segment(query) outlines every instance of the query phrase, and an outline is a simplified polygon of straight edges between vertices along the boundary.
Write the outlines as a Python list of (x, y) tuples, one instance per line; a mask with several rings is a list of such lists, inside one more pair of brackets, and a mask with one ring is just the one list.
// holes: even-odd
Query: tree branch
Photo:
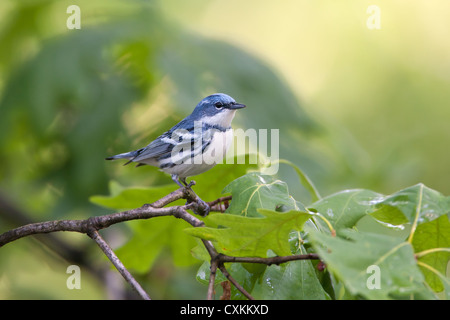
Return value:
[[(61, 220), (33, 223), (10, 230), (0, 235), (0, 248), (11, 242), (30, 235), (63, 231), (76, 232), (85, 234), (94, 240), (122, 276), (136, 291), (144, 299), (149, 301), (150, 297), (128, 271), (110, 247), (100, 235), (98, 231), (118, 223), (131, 220), (146, 219), (163, 216), (173, 216), (184, 220), (194, 227), (204, 227), (204, 222), (186, 211), (190, 210), (201, 215), (209, 214), (210, 210), (224, 212), (227, 208), (232, 196), (222, 197), (207, 203), (200, 199), (189, 186), (176, 190), (164, 197), (150, 204), (144, 204), (142, 207), (121, 212), (100, 216), (91, 217), (84, 220)], [(235, 257), (218, 253), (211, 241), (203, 240), (202, 241), (211, 258), (210, 262), (211, 270), (207, 294), (207, 299), (214, 299), (214, 288), (217, 269), (221, 270), (222, 274), (245, 296), (249, 299), (254, 299), (230, 274), (224, 264), (229, 263), (257, 263), (269, 265), (283, 263), (296, 260), (313, 259), (319, 259), (317, 254), (309, 254), (273, 257), (269, 258), (249, 257)], [(178, 199), (186, 199), (187, 203), (181, 206), (164, 207)]]
[[(177, 218), (181, 218), (195, 227), (204, 225), (202, 221), (190, 214), (185, 210), (194, 208), (201, 212), (209, 212), (209, 207), (202, 201), (200, 202), (198, 196), (189, 188), (175, 189), (175, 191), (151, 204), (146, 204), (139, 208), (112, 214), (101, 216), (92, 217), (84, 220), (61, 220), (33, 223), (16, 228), (6, 232), (0, 235), (0, 247), (1, 247), (11, 242), (27, 236), (45, 233), (64, 231), (83, 233), (87, 235), (94, 240), (124, 278), (137, 292), (144, 299), (150, 299), (149, 296), (132, 276), (125, 267), (109, 246), (100, 235), (98, 231), (114, 224), (126, 221), (140, 219), (147, 219), (155, 217), (172, 215)], [(187, 199), (189, 204), (182, 206), (176, 206), (164, 208), (165, 205), (182, 198)]]
[(147, 219), (155, 217), (172, 215), (178, 218), (182, 218), (192, 225), (197, 226), (203, 225), (202, 221), (191, 215), (185, 211), (193, 207), (192, 203), (188, 205), (163, 208), (166, 205), (179, 199), (185, 199), (192, 200), (192, 190), (185, 190), (180, 188), (159, 200), (151, 204), (146, 204), (139, 208), (133, 209), (126, 211), (100, 216), (91, 217), (84, 220), (59, 220), (35, 223), (28, 224), (6, 232), (0, 235), (0, 248), (8, 243), (27, 236), (44, 233), (57, 232), (62, 231), (77, 232), (86, 234), (90, 231), (95, 230), (100, 230), (121, 222), (140, 219)]

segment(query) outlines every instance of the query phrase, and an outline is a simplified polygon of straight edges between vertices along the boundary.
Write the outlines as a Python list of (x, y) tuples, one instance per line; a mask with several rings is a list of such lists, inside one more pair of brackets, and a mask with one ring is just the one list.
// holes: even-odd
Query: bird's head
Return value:
[(229, 128), (234, 117), (236, 110), (246, 107), (245, 105), (237, 103), (233, 98), (228, 95), (221, 93), (216, 93), (205, 98), (198, 104), (191, 115), (193, 121), (202, 121), (210, 125), (219, 126), (225, 128)]

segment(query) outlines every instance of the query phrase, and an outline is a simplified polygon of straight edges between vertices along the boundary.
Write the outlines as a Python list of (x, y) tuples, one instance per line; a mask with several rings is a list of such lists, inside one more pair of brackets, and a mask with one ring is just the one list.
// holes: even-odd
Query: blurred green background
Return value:
[[(295, 163), (309, 175), (323, 196), (347, 188), (366, 188), (386, 194), (419, 182), (448, 195), (450, 191), (449, 143), (450, 139), (450, 4), (447, 0), (375, 1), (287, 0), (282, 3), (260, 0), (130, 1), (2, 0), (0, 9), (0, 232), (31, 221), (84, 218), (111, 212), (89, 203), (89, 196), (107, 193), (110, 179), (125, 187), (166, 185), (171, 180), (155, 168), (145, 167), (137, 168), (104, 161), (105, 156), (140, 148), (188, 114), (203, 97), (215, 92), (225, 92), (249, 107), (237, 115), (233, 125), (238, 128), (280, 129), (280, 157)], [(60, 234), (18, 241), (0, 249), (0, 299), (97, 299), (134, 297), (89, 238), (76, 234)], [(204, 298), (207, 290), (195, 280), (196, 260), (172, 262), (171, 252), (161, 250), (149, 271), (137, 274), (153, 298)], [(290, 190), (296, 199), (308, 203), (308, 195), (299, 183), (292, 168), (282, 165), (278, 175), (289, 184)], [(104, 235), (114, 248), (121, 246), (136, 231), (125, 225), (105, 230)], [(82, 290), (67, 290), (65, 269), (72, 263), (82, 266)], [(65, 11), (73, 3), (81, 8), (81, 30), (69, 30), (65, 23), (71, 14)], [(366, 9), (374, 3), (381, 9), (381, 29), (371, 30), (365, 25), (370, 16)], [(227, 179), (218, 179), (214, 187), (219, 197)], [(218, 166), (208, 173), (213, 180), (223, 169)]]

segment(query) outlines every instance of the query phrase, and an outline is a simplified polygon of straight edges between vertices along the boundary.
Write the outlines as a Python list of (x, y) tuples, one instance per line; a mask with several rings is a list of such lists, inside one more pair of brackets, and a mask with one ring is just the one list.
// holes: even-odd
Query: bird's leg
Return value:
[(181, 187), (179, 188), (185, 188), (185, 184), (184, 186), (179, 180), (178, 175), (174, 174), (172, 174), (171, 177), (174, 182), (179, 186)]
[(190, 188), (196, 184), (197, 183), (193, 180), (191, 180), (191, 181), (186, 187)]
[(186, 186), (184, 187), (190, 188), (194, 185), (197, 183), (193, 180), (192, 179), (190, 183), (187, 183), (186, 178), (187, 177), (182, 177), (184, 178), (179, 178), (179, 180)]

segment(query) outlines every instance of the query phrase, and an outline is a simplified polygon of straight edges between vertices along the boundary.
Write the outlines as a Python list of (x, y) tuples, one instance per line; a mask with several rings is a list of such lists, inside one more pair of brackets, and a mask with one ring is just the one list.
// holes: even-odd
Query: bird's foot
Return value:
[(186, 185), (186, 188), (190, 188), (191, 190), (191, 187), (195, 185), (196, 184), (195, 180), (192, 180), (189, 182), (190, 183)]
[(210, 212), (210, 206), (204, 201), (198, 197), (197, 200), (197, 208), (194, 208), (193, 211), (194, 213), (199, 215), (203, 217), (207, 216)]
[(190, 205), (190, 209), (196, 214), (204, 217), (208, 215), (210, 211), (210, 206), (204, 201), (193, 191), (191, 187), (196, 184), (194, 180), (192, 180), (189, 184), (185, 186), (186, 194), (186, 198), (187, 200), (185, 205)]

